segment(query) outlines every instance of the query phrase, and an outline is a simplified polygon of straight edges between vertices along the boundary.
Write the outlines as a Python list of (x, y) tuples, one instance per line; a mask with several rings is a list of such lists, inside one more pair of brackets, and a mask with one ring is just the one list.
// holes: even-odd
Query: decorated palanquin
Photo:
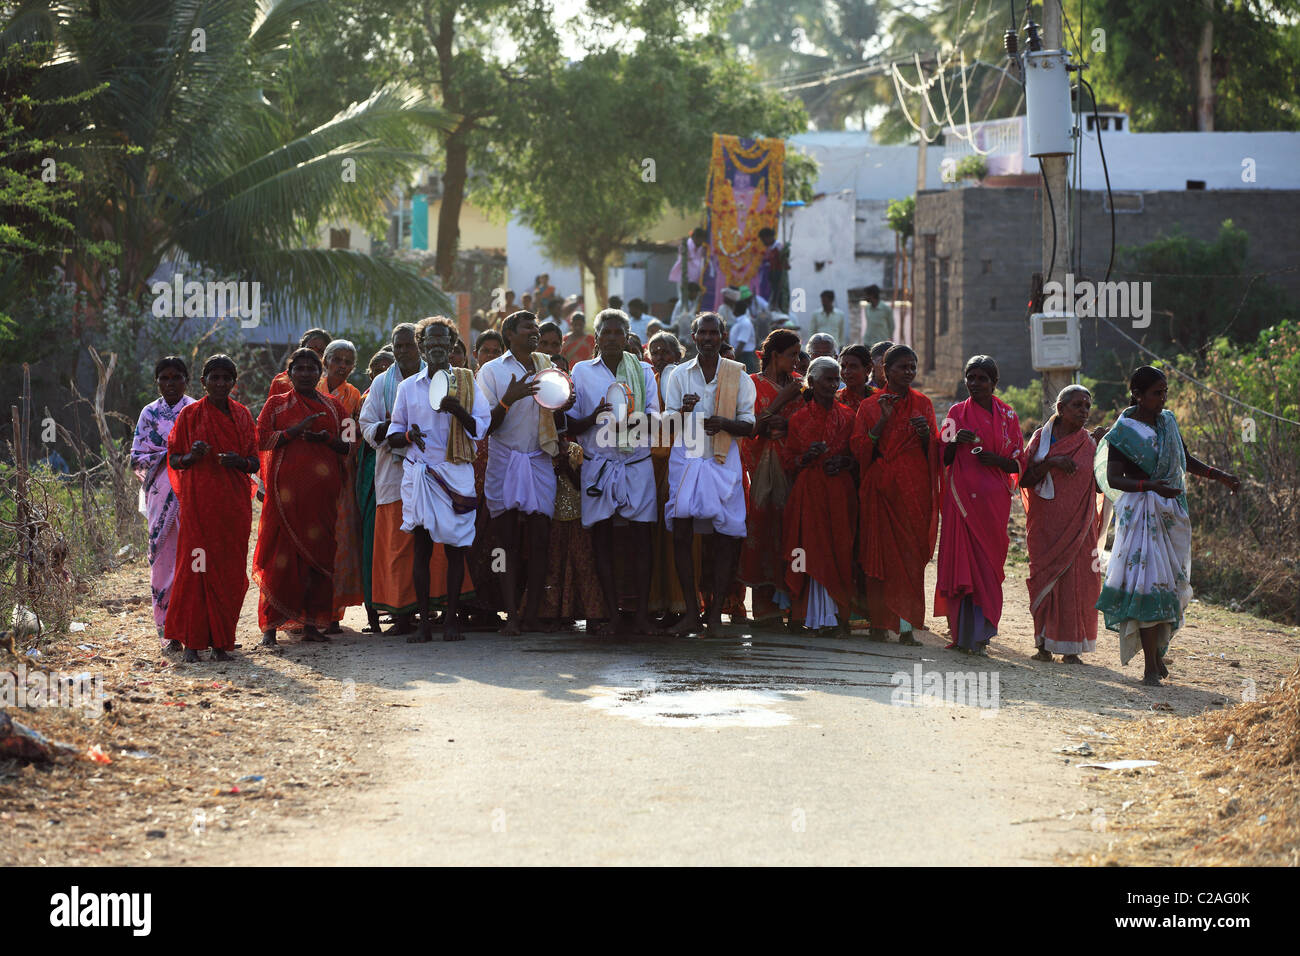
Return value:
[(722, 286), (749, 286), (758, 293), (758, 278), (767, 250), (757, 236), (764, 227), (778, 231), (783, 198), (785, 142), (781, 139), (750, 139), (714, 134), (706, 198), (708, 220), (710, 255), (716, 264), (717, 287), (706, 289), (705, 300), (714, 309), (720, 303)]

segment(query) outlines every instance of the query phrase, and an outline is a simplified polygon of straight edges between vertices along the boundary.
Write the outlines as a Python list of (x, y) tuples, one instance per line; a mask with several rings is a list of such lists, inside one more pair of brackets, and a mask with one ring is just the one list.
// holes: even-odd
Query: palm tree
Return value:
[(117, 245), (110, 261), (74, 251), (71, 272), (95, 302), (112, 295), (122, 305), (143, 303), (148, 278), (165, 258), (185, 260), (218, 273), (260, 282), (279, 303), (317, 313), (332, 310), (369, 314), (446, 311), (450, 300), (409, 266), (349, 250), (306, 248), (320, 224), (345, 218), (376, 226), (395, 183), (408, 181), (420, 164), (431, 132), (448, 127), (451, 117), (410, 89), (391, 85), (302, 132), (302, 117), (285, 115), (276, 105), (279, 76), (297, 29), (329, 29), (325, 0), (75, 0), (19, 10), (17, 16), (44, 19), (59, 46), (49, 77), (75, 89), (104, 88), (85, 104), (86, 121), (103, 149), (80, 149), (70, 158), (86, 172), (77, 192), (76, 224), (80, 235)]

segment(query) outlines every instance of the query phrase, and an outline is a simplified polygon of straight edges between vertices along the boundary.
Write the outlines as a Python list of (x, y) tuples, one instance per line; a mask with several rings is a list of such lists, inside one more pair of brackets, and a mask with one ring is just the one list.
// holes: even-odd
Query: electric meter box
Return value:
[(1044, 50), (1026, 53), (1024, 66), (1027, 138), (1027, 154), (1032, 157), (1065, 156), (1073, 153), (1073, 116), (1067, 67), (1070, 55), (1064, 50)]
[(1037, 371), (1074, 370), (1081, 367), (1081, 341), (1077, 316), (1072, 313), (1035, 313), (1030, 316), (1031, 332), (1031, 349), (1032, 367)]

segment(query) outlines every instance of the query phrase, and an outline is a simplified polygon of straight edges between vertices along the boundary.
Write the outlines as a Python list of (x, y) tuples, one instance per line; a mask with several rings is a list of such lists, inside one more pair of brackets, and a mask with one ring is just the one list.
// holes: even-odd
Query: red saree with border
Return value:
[[(782, 517), (792, 478), (782, 460), (782, 449), (787, 439), (753, 437), (740, 440), (742, 464), (749, 481), (747, 530), (738, 565), (737, 580), (750, 588), (754, 621), (780, 619), (784, 612), (773, 600), (773, 590), (785, 588), (786, 555), (783, 551), (783, 530)], [(778, 396), (779, 388), (759, 372), (750, 375), (756, 390), (754, 416), (759, 417)], [(778, 414), (788, 422), (793, 414), (803, 406), (803, 399), (797, 397), (785, 405)]]
[(327, 443), (310, 442), (300, 436), (277, 449), (276, 443), (283, 432), (313, 413), (324, 412), (308, 426), (311, 431), (324, 431), (339, 440), (347, 412), (334, 398), (314, 391), (310, 398), (295, 390), (270, 397), (257, 418), (257, 436), (266, 491), (253, 563), (253, 576), (260, 589), (259, 624), (263, 631), (291, 622), (326, 627), (334, 620), (333, 578), (336, 547), (335, 528), (339, 500), (344, 484), (344, 461)]
[[(234, 649), (236, 628), (248, 586), (246, 571), (252, 514), (249, 473), (219, 464), (218, 454), (230, 452), (247, 458), (257, 454), (256, 427), (248, 408), (230, 399), (228, 416), (204, 398), (183, 409), (168, 438), (168, 476), (182, 509), (174, 580), (165, 625), (165, 638), (180, 641), (186, 648), (198, 651), (210, 647), (227, 651)], [(197, 440), (208, 443), (211, 451), (189, 469), (177, 470), (170, 466), (170, 454), (186, 454)]]
[[(828, 410), (811, 401), (791, 416), (789, 433), (782, 452), (786, 469), (795, 473), (798, 460), (814, 442), (826, 442), (827, 451), (807, 467), (798, 470), (784, 512), (783, 557), (786, 563), (785, 582), (792, 598), (792, 621), (802, 620), (807, 608), (809, 578), (821, 584), (840, 608), (841, 619), (845, 621), (854, 595), (854, 546), (857, 527), (857, 488), (850, 468), (828, 477), (821, 464), (825, 458), (848, 454), (855, 421), (854, 413), (846, 406), (834, 401)], [(798, 571), (791, 557), (800, 549), (802, 571)]]
[[(932, 402), (923, 394), (911, 388), (899, 401), (875, 444), (867, 434), (881, 419), (880, 398), (887, 392), (877, 392), (862, 402), (858, 409), (851, 446), (860, 468), (858, 559), (865, 577), (868, 613), (872, 626), (897, 631), (903, 619), (916, 628), (924, 627), (925, 607), (924, 582), (925, 567), (934, 552), (938, 529), (939, 488), (941, 472), (937, 427)], [(927, 442), (922, 442), (910, 424), (911, 417), (924, 416), (931, 432)]]

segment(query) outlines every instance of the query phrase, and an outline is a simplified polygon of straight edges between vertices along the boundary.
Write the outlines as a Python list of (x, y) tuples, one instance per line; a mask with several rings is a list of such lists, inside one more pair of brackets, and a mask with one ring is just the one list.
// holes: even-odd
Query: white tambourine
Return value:
[(443, 399), (449, 394), (450, 382), (450, 372), (445, 369), (439, 369), (432, 374), (428, 391), (430, 405), (433, 410), (439, 411)]
[(608, 388), (604, 399), (610, 406), (612, 414), (615, 420), (621, 422), (626, 421), (630, 412), (635, 411), (635, 402), (630, 388), (622, 382), (614, 382)]
[(562, 408), (573, 394), (573, 385), (571, 379), (563, 370), (556, 368), (547, 368), (537, 373), (534, 382), (539, 386), (534, 396), (537, 403), (544, 408), (555, 410)]

